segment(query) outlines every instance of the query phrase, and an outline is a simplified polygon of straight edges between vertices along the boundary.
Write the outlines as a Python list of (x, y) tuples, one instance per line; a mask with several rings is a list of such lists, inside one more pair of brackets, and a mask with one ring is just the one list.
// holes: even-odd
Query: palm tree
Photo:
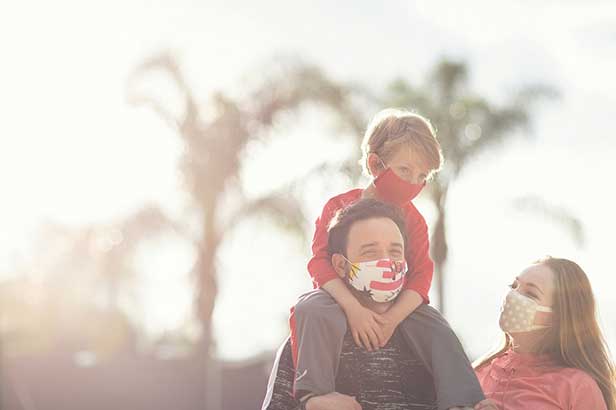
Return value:
[[(467, 85), (468, 70), (466, 64), (443, 60), (436, 64), (422, 87), (414, 87), (404, 80), (400, 79), (391, 83), (384, 94), (378, 100), (381, 106), (408, 107), (426, 116), (435, 125), (445, 158), (445, 167), (430, 185), (427, 193), (436, 208), (436, 218), (431, 239), (431, 252), (435, 264), (436, 278), (436, 288), (441, 311), (445, 312), (445, 289), (446, 271), (445, 267), (448, 255), (447, 228), (447, 202), (449, 190), (465, 167), (480, 153), (490, 149), (494, 149), (511, 139), (523, 134), (531, 135), (536, 104), (542, 100), (557, 97), (556, 91), (545, 85), (526, 86), (502, 104), (498, 105), (472, 92)], [(516, 207), (548, 214), (559, 223), (566, 224), (577, 239), (581, 238), (579, 221), (564, 211), (551, 206), (544, 201), (528, 199), (517, 200)]]
[[(248, 216), (259, 214), (271, 215), (274, 222), (298, 233), (303, 233), (304, 215), (299, 202), (291, 193), (292, 185), (269, 192), (259, 198), (247, 198), (242, 191), (240, 172), (246, 153), (245, 148), (250, 142), (267, 138), (271, 133), (276, 117), (283, 113), (299, 110), (306, 103), (316, 103), (323, 107), (329, 107), (342, 117), (351, 116), (346, 89), (330, 80), (316, 67), (301, 63), (286, 62), (270, 71), (276, 73), (267, 78), (243, 99), (233, 99), (222, 94), (215, 94), (211, 105), (200, 105), (176, 60), (170, 53), (164, 53), (144, 61), (130, 77), (128, 85), (129, 100), (133, 105), (149, 107), (175, 131), (185, 147), (179, 165), (192, 203), (198, 211), (198, 227), (195, 242), (197, 256), (192, 270), (197, 280), (196, 311), (202, 327), (202, 347), (207, 353), (211, 339), (211, 319), (218, 291), (216, 268), (216, 257), (221, 245), (235, 226)], [(178, 112), (165, 105), (164, 100), (138, 90), (144, 77), (153, 73), (163, 74), (180, 94), (183, 106)]]

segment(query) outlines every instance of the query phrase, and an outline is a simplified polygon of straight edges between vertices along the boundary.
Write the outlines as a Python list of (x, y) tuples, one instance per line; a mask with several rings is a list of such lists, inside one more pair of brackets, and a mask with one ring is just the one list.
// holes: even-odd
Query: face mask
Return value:
[(376, 302), (382, 303), (392, 301), (400, 292), (404, 284), (405, 275), (407, 271), (407, 265), (405, 261), (396, 261), (389, 259), (383, 259), (365, 262), (353, 263), (345, 258), (351, 267), (346, 276), (347, 282), (354, 288), (362, 294), (366, 295)]
[(511, 333), (519, 333), (548, 328), (550, 326), (538, 325), (534, 325), (536, 312), (552, 312), (552, 308), (539, 305), (536, 301), (520, 293), (519, 291), (512, 289), (507, 295), (501, 312), (501, 316), (499, 322), (501, 328), (504, 332)]
[[(408, 203), (418, 195), (426, 184), (425, 182), (418, 184), (412, 184), (404, 180), (394, 173), (394, 171), (390, 168), (388, 168), (375, 178), (373, 182), (379, 197), (384, 200), (398, 206), (402, 206)], [(385, 168), (385, 164), (381, 161), (381, 162)]]

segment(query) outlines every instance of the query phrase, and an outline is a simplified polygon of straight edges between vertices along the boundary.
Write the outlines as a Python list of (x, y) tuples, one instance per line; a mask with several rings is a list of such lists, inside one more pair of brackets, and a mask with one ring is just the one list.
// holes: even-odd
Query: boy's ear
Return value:
[(378, 155), (374, 153), (369, 153), (367, 159), (367, 166), (369, 171), (371, 175), (375, 177), (379, 175), (383, 170), (383, 166), (380, 159)]
[(337, 253), (332, 255), (331, 261), (334, 268), (339, 277), (343, 279), (346, 275), (346, 270), (347, 262), (343, 255)]

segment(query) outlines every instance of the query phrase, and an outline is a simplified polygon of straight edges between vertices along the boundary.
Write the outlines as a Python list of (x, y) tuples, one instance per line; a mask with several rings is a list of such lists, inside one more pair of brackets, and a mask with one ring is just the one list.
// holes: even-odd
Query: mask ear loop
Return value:
[(357, 271), (359, 271), (359, 266), (350, 261), (345, 255), (341, 254), (340, 254), (344, 259), (350, 266), (350, 271), (345, 275), (345, 279), (350, 282), (350, 280), (354, 279), (357, 275)]
[[(377, 157), (382, 167), (384, 173), (387, 168), (388, 168), (381, 158), (379, 154), (373, 153), (378, 156)], [(371, 184), (376, 188), (376, 186), (375, 181), (377, 177), (373, 175)]]
[[(536, 308), (536, 312), (551, 313), (553, 312), (553, 309), (550, 307), (539, 305), (537, 304)], [(532, 330), (536, 330), (547, 329), (551, 327), (551, 324), (545, 325), (539, 325), (533, 324), (533, 326)]]
[(377, 156), (380, 162), (383, 169), (386, 170), (387, 168), (386, 164), (384, 162), (378, 154), (377, 155)]

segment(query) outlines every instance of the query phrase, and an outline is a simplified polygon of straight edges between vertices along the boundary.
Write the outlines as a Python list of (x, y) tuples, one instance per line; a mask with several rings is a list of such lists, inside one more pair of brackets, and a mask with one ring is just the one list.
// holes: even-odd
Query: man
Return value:
[[(271, 376), (262, 410), (289, 410), (293, 409), (322, 410), (437, 409), (433, 378), (411, 347), (407, 345), (397, 329), (390, 340), (382, 349), (370, 351), (357, 347), (351, 334), (347, 331), (339, 357), (339, 363), (336, 373), (336, 391), (325, 395), (306, 397), (301, 403), (294, 398), (293, 383), (295, 370), (293, 366), (292, 349), (288, 341), (280, 348)], [(375, 312), (377, 318), (391, 307), (396, 295), (401, 289), (405, 272), (404, 252), (407, 240), (404, 219), (396, 207), (371, 199), (364, 199), (342, 210), (333, 221), (329, 231), (328, 246), (336, 272), (343, 279), (360, 303)], [(311, 291), (304, 298), (314, 297)], [(328, 315), (326, 307), (321, 314)], [(303, 375), (298, 372), (297, 379)], [(336, 305), (331, 309), (340, 309)]]

